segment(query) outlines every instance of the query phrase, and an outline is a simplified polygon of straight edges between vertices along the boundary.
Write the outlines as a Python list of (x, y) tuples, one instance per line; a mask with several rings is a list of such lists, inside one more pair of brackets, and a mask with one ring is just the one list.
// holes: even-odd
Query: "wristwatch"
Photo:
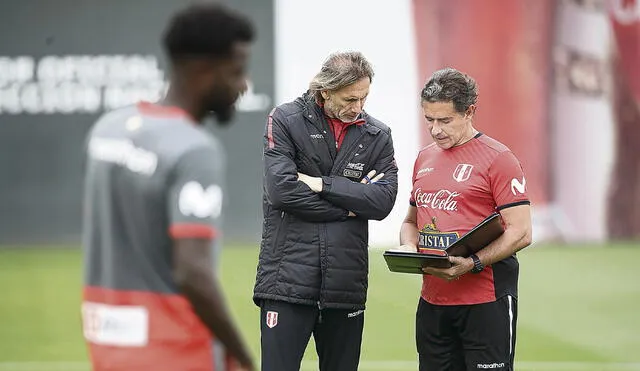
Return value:
[(471, 257), (474, 263), (474, 266), (470, 272), (476, 274), (481, 272), (484, 268), (484, 266), (478, 257), (474, 254), (473, 254), (469, 257)]

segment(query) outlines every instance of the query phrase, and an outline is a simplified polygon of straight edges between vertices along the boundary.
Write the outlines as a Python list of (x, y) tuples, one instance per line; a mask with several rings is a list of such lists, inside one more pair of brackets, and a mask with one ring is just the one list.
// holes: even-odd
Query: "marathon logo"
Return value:
[(499, 362), (501, 363), (493, 362), (495, 363), (485, 364), (477, 364), (477, 368), (480, 369), (500, 369), (505, 367), (505, 363), (503, 362)]

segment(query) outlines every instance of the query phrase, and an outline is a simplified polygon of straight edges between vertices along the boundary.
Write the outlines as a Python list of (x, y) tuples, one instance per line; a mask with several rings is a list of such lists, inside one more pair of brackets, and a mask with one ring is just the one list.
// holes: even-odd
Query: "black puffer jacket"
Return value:
[[(321, 108), (306, 94), (292, 102), (276, 107), (268, 118), (264, 138), (264, 163), (263, 232), (253, 301), (259, 306), (261, 299), (279, 300), (298, 304), (317, 305), (322, 308), (364, 309), (368, 284), (368, 219), (381, 220), (389, 214), (394, 204), (397, 192), (397, 169), (390, 129), (379, 121), (363, 112), (364, 124), (349, 126), (340, 150), (336, 150), (336, 142)], [(319, 194), (312, 192), (307, 185), (297, 180), (297, 172), (323, 178), (323, 191)], [(372, 184), (361, 184), (360, 180), (371, 170), (385, 173), (382, 181)], [(358, 217), (348, 217), (349, 210)]]

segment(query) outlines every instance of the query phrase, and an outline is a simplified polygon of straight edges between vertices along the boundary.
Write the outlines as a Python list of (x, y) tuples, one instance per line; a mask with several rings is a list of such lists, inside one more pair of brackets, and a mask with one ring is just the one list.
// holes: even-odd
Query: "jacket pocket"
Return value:
[(286, 225), (286, 216), (287, 216), (285, 211), (280, 211), (279, 214), (278, 223), (276, 228), (276, 232), (274, 242), (273, 251), (276, 252), (278, 248), (283, 242), (285, 240), (286, 232), (285, 223)]

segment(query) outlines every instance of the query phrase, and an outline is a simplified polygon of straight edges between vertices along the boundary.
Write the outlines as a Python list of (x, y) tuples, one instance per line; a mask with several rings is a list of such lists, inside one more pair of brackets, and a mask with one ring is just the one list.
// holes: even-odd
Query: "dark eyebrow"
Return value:
[(432, 120), (436, 119), (440, 121), (451, 119), (454, 117), (450, 117), (448, 116), (446, 117), (436, 118), (425, 115), (424, 117), (427, 119), (431, 119)]

